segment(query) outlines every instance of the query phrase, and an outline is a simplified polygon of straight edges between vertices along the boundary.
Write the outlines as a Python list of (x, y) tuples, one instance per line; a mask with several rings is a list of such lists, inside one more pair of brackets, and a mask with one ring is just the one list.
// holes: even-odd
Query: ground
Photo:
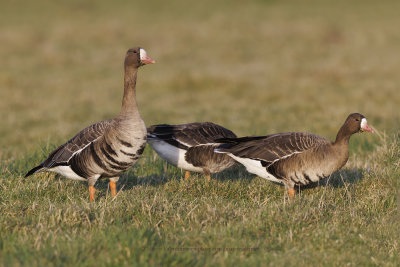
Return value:
[[(0, 265), (8, 266), (179, 265), (331, 265), (380, 265), (395, 266), (399, 264), (399, 179), (400, 71), (398, 26), (400, 22), (398, 1), (197, 1), (143, 1), (139, 2), (119, 1), (71, 1), (65, 2), (41, 1), (23, 2), (5, 0), (0, 5), (0, 115)], [(307, 131), (332, 139), (349, 113), (361, 112), (377, 134), (357, 134), (351, 138), (349, 161), (344, 168), (316, 187), (303, 190), (290, 202), (285, 195), (284, 188), (248, 173), (240, 165), (215, 176), (208, 183), (200, 174), (185, 182), (181, 170), (168, 166), (148, 147), (137, 165), (122, 176), (118, 184), (118, 195), (114, 200), (107, 189), (107, 181), (99, 181), (97, 201), (89, 205), (87, 185), (47, 173), (23, 178), (25, 173), (44, 159), (50, 151), (89, 124), (118, 115), (121, 103), (123, 79), (123, 59), (127, 49), (139, 45), (157, 62), (139, 69), (137, 94), (140, 111), (146, 124), (210, 121), (223, 125), (239, 135), (258, 135), (289, 131)]]

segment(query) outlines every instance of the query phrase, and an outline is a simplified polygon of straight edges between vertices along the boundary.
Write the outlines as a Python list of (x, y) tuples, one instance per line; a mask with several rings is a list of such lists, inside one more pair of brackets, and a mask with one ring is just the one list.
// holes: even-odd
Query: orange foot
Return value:
[(205, 174), (205, 177), (208, 182), (212, 179), (211, 178), (210, 174)]
[(189, 180), (190, 176), (190, 171), (185, 171), (185, 175), (184, 178), (186, 181)]
[(295, 195), (295, 191), (294, 188), (289, 188), (288, 190), (289, 198), (292, 199), (293, 199)]
[(95, 186), (89, 186), (89, 191), (90, 203), (94, 202), (95, 198), (95, 194), (96, 190), (94, 187)]
[(116, 188), (116, 183), (113, 181), (109, 181), (109, 185), (111, 193), (112, 196), (115, 197), (117, 193)]

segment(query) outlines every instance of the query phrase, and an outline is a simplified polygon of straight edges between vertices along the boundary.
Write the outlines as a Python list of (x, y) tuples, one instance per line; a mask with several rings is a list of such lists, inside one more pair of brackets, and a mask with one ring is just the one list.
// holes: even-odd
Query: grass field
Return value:
[[(181, 265), (214, 266), (307, 265), (356, 266), (375, 265), (398, 266), (400, 262), (399, 200), (400, 154), (400, 114), (399, 1), (195, 1), (67, 1), (5, 1), (0, 2), (0, 138), (0, 266), (111, 266)], [(50, 151), (89, 124), (115, 116), (120, 110), (123, 79), (123, 59), (127, 48), (141, 45), (158, 63), (140, 68), (136, 94), (145, 124), (214, 121), (241, 135), (257, 135), (288, 131), (308, 131), (333, 139), (348, 113), (359, 112), (365, 115), (378, 134), (358, 134), (351, 138), (349, 163), (320, 186), (304, 190), (290, 203), (284, 196), (284, 188), (250, 174), (239, 166), (214, 176), (208, 183), (198, 174), (186, 183), (179, 169), (167, 165), (148, 147), (138, 164), (122, 176), (118, 184), (119, 193), (115, 199), (110, 198), (106, 181), (97, 182), (97, 202), (89, 205), (87, 184), (71, 181), (46, 172), (24, 180), (23, 175), (47, 156)]]

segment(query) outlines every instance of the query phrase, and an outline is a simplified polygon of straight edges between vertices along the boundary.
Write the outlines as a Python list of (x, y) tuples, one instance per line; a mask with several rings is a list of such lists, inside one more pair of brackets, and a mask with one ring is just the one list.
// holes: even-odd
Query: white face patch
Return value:
[(366, 118), (363, 118), (361, 121), (360, 127), (362, 128), (360, 129), (364, 129), (367, 124), (367, 122)]
[(140, 48), (140, 60), (144, 60), (144, 59), (148, 58), (146, 51), (144, 49)]

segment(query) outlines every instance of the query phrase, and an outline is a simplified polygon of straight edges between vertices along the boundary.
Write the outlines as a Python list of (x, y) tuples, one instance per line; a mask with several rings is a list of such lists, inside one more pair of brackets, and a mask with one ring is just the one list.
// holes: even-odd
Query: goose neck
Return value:
[(136, 68), (125, 67), (124, 84), (124, 92), (122, 102), (121, 115), (136, 113), (138, 113), (138, 109), (136, 99), (136, 85), (137, 75), (138, 69)]
[(348, 128), (343, 125), (338, 132), (338, 133), (335, 140), (334, 144), (348, 144), (349, 142), (349, 140), (352, 134), (348, 131)]

